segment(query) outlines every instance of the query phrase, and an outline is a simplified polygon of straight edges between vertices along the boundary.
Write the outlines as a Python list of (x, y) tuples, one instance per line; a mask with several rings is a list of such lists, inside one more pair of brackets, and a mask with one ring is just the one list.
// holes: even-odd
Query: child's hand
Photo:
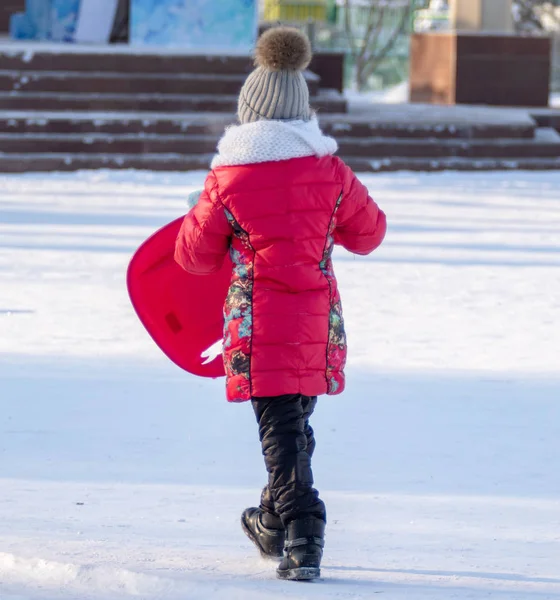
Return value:
[(199, 200), (201, 195), (203, 192), (203, 190), (198, 190), (189, 194), (187, 198), (187, 203), (189, 210), (190, 210), (195, 207)]

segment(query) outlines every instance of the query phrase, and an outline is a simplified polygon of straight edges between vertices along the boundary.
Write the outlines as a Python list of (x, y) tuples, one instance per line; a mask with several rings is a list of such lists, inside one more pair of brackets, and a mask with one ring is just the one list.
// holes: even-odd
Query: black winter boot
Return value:
[(284, 547), (284, 557), (277, 570), (277, 576), (281, 579), (301, 581), (315, 579), (320, 577), (320, 566), (323, 553), (325, 525), (324, 520), (314, 517), (306, 517), (289, 522), (286, 529), (286, 541)]
[[(241, 524), (244, 532), (255, 545), (264, 559), (278, 559), (282, 557), (285, 539), (285, 531), (279, 518), (272, 515), (264, 514), (260, 508), (248, 508), (243, 513), (241, 519)], [(266, 526), (262, 521), (266, 515)]]

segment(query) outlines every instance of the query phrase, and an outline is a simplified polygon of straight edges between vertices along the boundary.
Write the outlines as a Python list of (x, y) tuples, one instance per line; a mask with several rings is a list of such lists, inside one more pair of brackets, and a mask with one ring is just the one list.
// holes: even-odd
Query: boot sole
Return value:
[(299, 568), (291, 569), (283, 571), (277, 570), (277, 577), (282, 580), (303, 581), (310, 581), (315, 579), (320, 578), (321, 574), (320, 568), (310, 567), (301, 567)]
[(262, 558), (268, 560), (279, 561), (283, 556), (283, 551), (281, 551), (277, 554), (270, 554), (265, 551), (260, 544), (257, 539), (253, 534), (252, 530), (248, 527), (243, 516), (241, 518), (241, 525), (244, 532), (257, 548)]

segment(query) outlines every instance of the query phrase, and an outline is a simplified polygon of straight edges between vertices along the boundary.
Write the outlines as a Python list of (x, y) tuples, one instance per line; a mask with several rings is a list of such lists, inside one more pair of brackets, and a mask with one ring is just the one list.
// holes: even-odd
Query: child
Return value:
[(227, 377), (227, 398), (233, 402), (252, 401), (269, 478), (258, 508), (248, 508), (242, 515), (242, 527), (264, 557), (283, 558), (277, 570), (278, 578), (298, 580), (319, 578), (326, 519), (325, 506), (313, 486), (311, 459), (316, 443), (309, 420), (320, 394), (339, 394), (343, 391), (346, 344), (340, 298), (331, 260), (334, 243), (358, 254), (368, 254), (381, 244), (386, 230), (386, 218), (348, 167), (335, 155), (337, 143), (323, 134), (309, 105), (309, 92), (302, 72), (312, 59), (308, 38), (296, 29), (278, 27), (263, 33), (256, 47), (256, 67), (241, 89), (238, 106), (239, 125), (226, 129), (198, 203), (186, 217), (177, 240), (175, 258), (189, 273), (206, 274), (218, 270), (228, 252), (234, 262), (231, 283), (224, 310), (225, 320), (223, 354)]

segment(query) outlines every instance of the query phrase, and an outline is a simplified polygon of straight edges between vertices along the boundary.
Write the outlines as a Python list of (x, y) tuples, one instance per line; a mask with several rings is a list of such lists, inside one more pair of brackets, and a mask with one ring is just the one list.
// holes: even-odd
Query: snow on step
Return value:
[[(158, 56), (178, 57), (185, 56), (208, 57), (209, 61), (220, 57), (226, 60), (223, 47), (205, 48), (204, 55), (187, 48), (173, 47), (165, 47), (151, 48), (147, 46), (134, 46), (126, 44), (97, 45), (93, 44), (71, 44), (61, 43), (17, 41), (12, 40), (5, 42), (0, 42), (0, 55), (5, 55), (11, 57), (17, 57), (21, 56), (29, 63), (35, 54), (44, 54), (61, 55), (72, 54), (111, 55)], [(228, 56), (249, 57), (247, 52), (234, 49), (228, 49)]]
[(15, 91), (11, 92), (0, 92), (0, 100), (12, 98), (47, 99), (74, 100), (102, 99), (113, 100), (124, 100), (132, 102), (137, 99), (140, 100), (187, 100), (223, 102), (236, 102), (238, 96), (231, 94), (198, 94), (194, 93), (174, 94), (144, 93), (136, 93), (132, 94), (120, 93), (90, 92), (84, 93), (62, 92), (24, 92)]
[(238, 82), (242, 82), (246, 79), (246, 75), (228, 74), (175, 73), (157, 73), (143, 72), (133, 73), (108, 71), (98, 72), (56, 71), (40, 70), (42, 71), (27, 71), (24, 73), (17, 71), (0, 69), (0, 77), (10, 77), (23, 82), (27, 82), (31, 80), (38, 80), (46, 78), (59, 79), (136, 79), (157, 80), (161, 79), (170, 80), (190, 80), (213, 81), (217, 79), (222, 80)]
[(31, 110), (27, 111), (3, 110), (0, 114), (0, 120), (28, 120), (53, 121), (60, 120), (65, 121), (69, 120), (82, 121), (120, 121), (127, 122), (133, 120), (145, 122), (161, 120), (165, 121), (182, 122), (188, 121), (197, 123), (221, 119), (225, 122), (235, 119), (235, 114), (227, 115), (223, 113), (208, 113), (184, 112), (179, 115), (167, 112), (131, 111), (119, 111), (115, 110), (107, 111), (51, 111)]

